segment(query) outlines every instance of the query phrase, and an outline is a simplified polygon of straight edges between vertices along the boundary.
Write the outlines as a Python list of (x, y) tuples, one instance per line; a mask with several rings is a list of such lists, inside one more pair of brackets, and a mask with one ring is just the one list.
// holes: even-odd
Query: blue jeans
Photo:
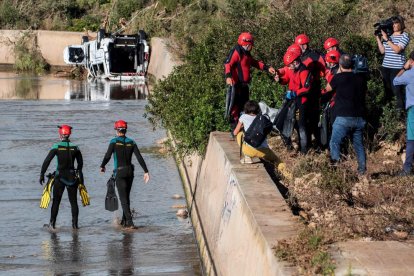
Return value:
[(363, 142), (363, 133), (366, 122), (362, 117), (336, 117), (333, 125), (332, 134), (330, 142), (330, 149), (331, 159), (334, 161), (340, 161), (340, 147), (343, 140), (346, 136), (350, 135), (352, 139), (354, 149), (356, 153), (358, 162), (358, 173), (363, 174), (366, 170), (366, 159), (364, 147)]

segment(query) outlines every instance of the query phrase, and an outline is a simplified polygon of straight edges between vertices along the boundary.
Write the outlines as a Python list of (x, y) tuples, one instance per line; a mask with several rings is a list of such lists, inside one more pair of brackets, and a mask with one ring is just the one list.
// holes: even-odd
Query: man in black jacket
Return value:
[(142, 157), (135, 141), (127, 137), (126, 138), (127, 122), (120, 120), (115, 122), (115, 128), (118, 136), (111, 140), (107, 151), (100, 167), (100, 172), (105, 172), (105, 167), (111, 158), (112, 154), (114, 155), (114, 174), (119, 196), (123, 210), (123, 215), (121, 223), (124, 227), (133, 228), (134, 226), (132, 219), (132, 216), (130, 208), (130, 193), (134, 176), (134, 167), (131, 162), (132, 156), (134, 154), (145, 173), (144, 176), (144, 182), (146, 183), (149, 181), (150, 177), (145, 161)]

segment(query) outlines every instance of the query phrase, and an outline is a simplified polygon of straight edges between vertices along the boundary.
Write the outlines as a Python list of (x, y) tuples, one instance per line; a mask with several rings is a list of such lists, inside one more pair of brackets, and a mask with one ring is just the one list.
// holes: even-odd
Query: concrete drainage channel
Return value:
[(284, 262), (279, 261), (274, 255), (272, 248), (279, 240), (285, 239), (296, 235), (297, 223), (291, 213), (284, 199), (277, 189), (262, 164), (242, 165), (239, 161), (238, 148), (235, 142), (228, 139), (228, 133), (215, 132), (211, 133), (206, 155), (204, 159), (194, 155), (186, 158), (179, 166), (185, 189), (187, 201), (204, 268), (207, 275), (290, 275), (297, 272), (295, 268)]

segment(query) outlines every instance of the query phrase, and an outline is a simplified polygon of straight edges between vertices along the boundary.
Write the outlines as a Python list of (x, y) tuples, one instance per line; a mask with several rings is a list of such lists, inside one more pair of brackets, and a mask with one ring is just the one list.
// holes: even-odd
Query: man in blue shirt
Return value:
[(410, 175), (412, 172), (412, 167), (414, 152), (414, 89), (414, 70), (412, 69), (414, 61), (414, 51), (412, 51), (409, 56), (409, 58), (404, 65), (404, 66), (393, 80), (394, 85), (406, 85), (406, 102), (405, 107), (407, 111), (407, 123), (406, 127), (407, 133), (406, 158), (403, 166), (403, 170), (399, 175)]

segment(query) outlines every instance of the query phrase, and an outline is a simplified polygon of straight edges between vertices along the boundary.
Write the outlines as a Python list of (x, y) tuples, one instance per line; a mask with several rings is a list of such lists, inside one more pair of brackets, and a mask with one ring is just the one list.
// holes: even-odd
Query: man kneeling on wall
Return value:
[(237, 136), (237, 141), (241, 149), (242, 157), (240, 161), (243, 164), (249, 164), (253, 163), (252, 158), (260, 158), (275, 164), (283, 176), (290, 179), (292, 177), (290, 173), (286, 171), (285, 165), (269, 147), (266, 137), (270, 132), (272, 128), (272, 124), (266, 116), (261, 114), (259, 104), (255, 101), (249, 100), (244, 107), (244, 112), (241, 116), (236, 127), (233, 132), (234, 136)]

